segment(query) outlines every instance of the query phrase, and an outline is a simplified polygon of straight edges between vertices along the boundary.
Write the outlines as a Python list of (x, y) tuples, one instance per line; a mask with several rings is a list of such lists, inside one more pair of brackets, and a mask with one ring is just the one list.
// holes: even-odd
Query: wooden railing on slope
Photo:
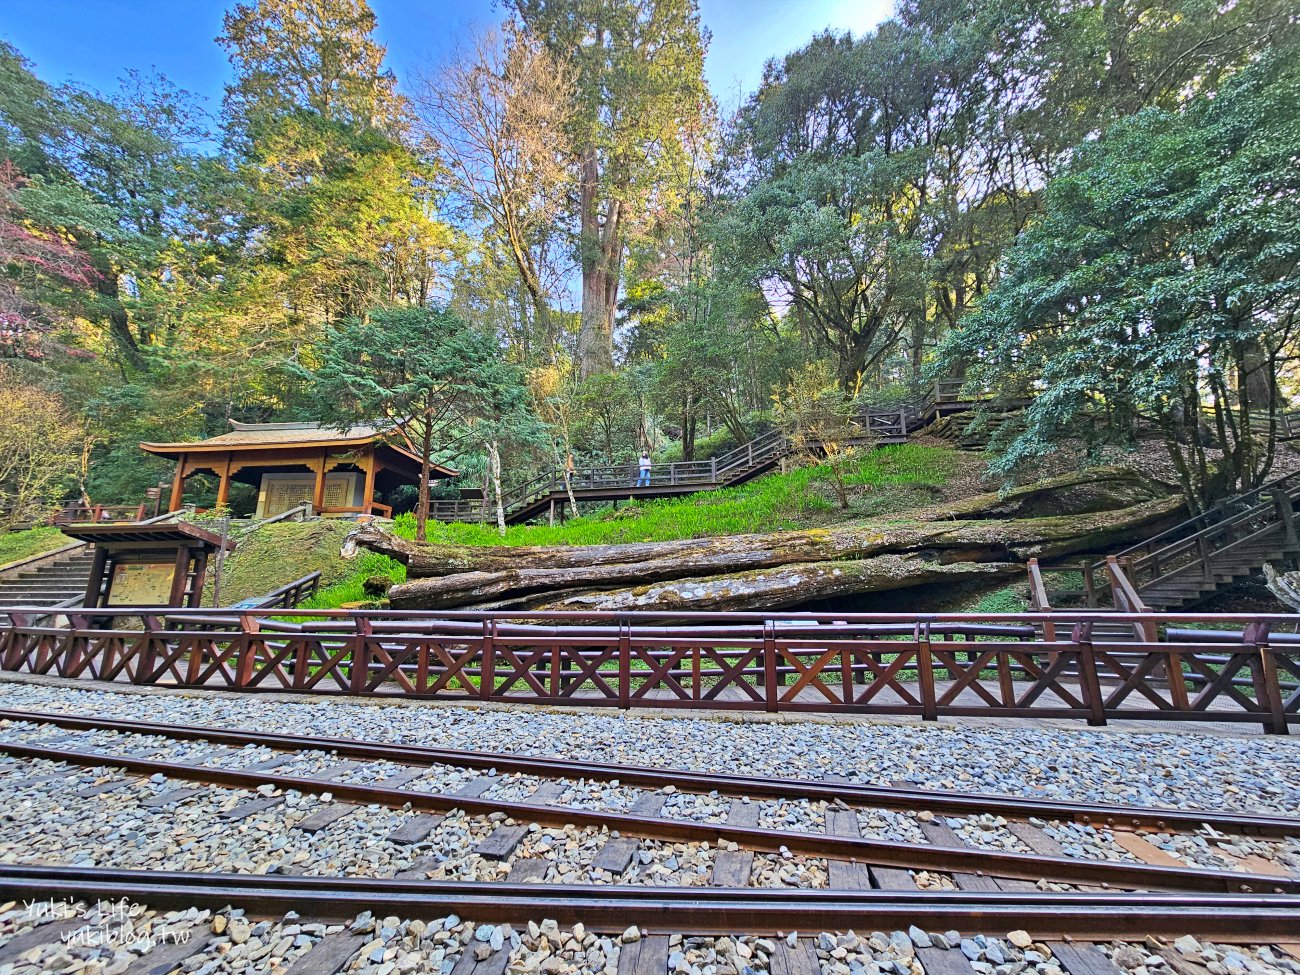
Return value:
[[(1251, 491), (1225, 501), (1206, 511), (1126, 549), (1114, 556), (1123, 567), (1125, 577), (1137, 592), (1192, 571), (1199, 571), (1206, 581), (1214, 579), (1216, 558), (1236, 547), (1282, 531), (1292, 548), (1298, 545), (1293, 503), (1300, 498), (1300, 475), (1299, 471), (1276, 479)], [(1094, 571), (1107, 569), (1108, 561), (1093, 565)]]
[[(580, 501), (583, 495), (604, 494), (617, 490), (634, 497), (640, 490), (652, 496), (666, 488), (690, 487), (703, 490), (732, 486), (786, 456), (792, 448), (788, 438), (780, 430), (773, 430), (710, 460), (674, 462), (652, 466), (648, 485), (638, 486), (639, 472), (637, 463), (576, 469), (569, 474), (571, 490)], [(922, 424), (927, 409), (935, 405), (971, 402), (992, 397), (990, 392), (963, 396), (964, 380), (940, 380), (922, 400), (886, 407), (869, 407), (858, 418), (863, 438), (901, 441)], [(568, 496), (563, 471), (553, 468), (502, 494), (503, 514), (508, 522), (548, 501), (565, 502)], [(439, 521), (493, 521), (496, 510), (495, 503), (481, 499), (431, 499), (428, 516)]]
[(51, 525), (67, 525), (79, 523), (120, 522), (139, 522), (144, 520), (147, 507), (145, 503), (134, 506), (128, 505), (95, 505), (73, 504), (64, 506), (51, 517)]

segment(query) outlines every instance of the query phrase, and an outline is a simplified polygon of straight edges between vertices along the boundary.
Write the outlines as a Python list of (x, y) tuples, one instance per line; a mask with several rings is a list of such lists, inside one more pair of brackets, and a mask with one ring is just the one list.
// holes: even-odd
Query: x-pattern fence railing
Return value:
[[(428, 614), (356, 611), (269, 611), (221, 616), (208, 611), (173, 611), (140, 617), (140, 610), (99, 610), (70, 617), (69, 626), (48, 625), (32, 611), (5, 610), (10, 624), (0, 629), (0, 665), (8, 671), (161, 686), (619, 707), (708, 708), (763, 711), (914, 715), (927, 719), (951, 716), (1082, 718), (1095, 725), (1115, 719), (1255, 722), (1276, 734), (1300, 720), (1300, 643), (1289, 617), (1064, 612), (1046, 614), (824, 615), (692, 614), (672, 620), (650, 614), (450, 613), (432, 619)], [(1131, 642), (1093, 643), (1091, 632), (1095, 623), (1135, 622)]]

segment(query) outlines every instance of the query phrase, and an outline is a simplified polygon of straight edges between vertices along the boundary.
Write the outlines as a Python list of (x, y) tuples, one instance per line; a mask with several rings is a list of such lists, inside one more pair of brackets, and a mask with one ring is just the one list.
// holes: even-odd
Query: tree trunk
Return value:
[(143, 370), (146, 364), (135, 336), (132, 332), (127, 312), (121, 300), (118, 274), (107, 260), (96, 260), (95, 267), (94, 287), (108, 308), (108, 321), (110, 337), (127, 364), (138, 370)]
[(595, 149), (589, 149), (582, 156), (580, 185), (580, 259), (582, 279), (582, 303), (578, 349), (580, 374), (583, 379), (613, 371), (612, 331), (618, 286), (621, 239), (618, 202), (612, 201), (603, 227), (599, 211), (599, 168)]
[(489, 465), (491, 473), (498, 529), (500, 536), (506, 535), (506, 528), (501, 481), (501, 467), (498, 442), (493, 441), (488, 444)]
[[(486, 600), (510, 599), (514, 605), (666, 609), (744, 608), (795, 605), (828, 595), (911, 586), (945, 576), (978, 575), (1005, 570), (985, 568), (1106, 548), (1170, 521), (1182, 508), (1179, 496), (1140, 497), (1134, 502), (1122, 491), (1123, 506), (1099, 507), (1100, 487), (1088, 492), (1082, 480), (1059, 479), (1057, 511), (1044, 500), (1042, 485), (1003, 496), (990, 494), (926, 512), (925, 520), (851, 523), (824, 529), (635, 544), (506, 548), (416, 545), (371, 526), (359, 527), (348, 540), (394, 557), (408, 566), (408, 582), (389, 591), (393, 607), (429, 609), (479, 605)], [(557, 604), (557, 591), (582, 590)]]
[(421, 438), (421, 467), (420, 482), (417, 493), (416, 528), (416, 540), (423, 543), (427, 538), (427, 523), (429, 504), (429, 485), (431, 470), (431, 431), (430, 424), (426, 421)]

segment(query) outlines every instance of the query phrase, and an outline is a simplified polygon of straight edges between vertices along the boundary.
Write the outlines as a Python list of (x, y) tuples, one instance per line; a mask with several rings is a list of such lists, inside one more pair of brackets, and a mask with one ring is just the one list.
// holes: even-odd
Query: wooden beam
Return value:
[(220, 477), (216, 501), (216, 505), (219, 507), (227, 505), (228, 501), (231, 471), (231, 457), (227, 455), (225, 463), (220, 473)]
[(181, 454), (178, 458), (173, 480), (168, 510), (173, 513), (181, 509), (184, 484), (184, 468), (186, 461), (186, 454)]
[(189, 570), (191, 554), (188, 548), (181, 546), (177, 550), (174, 566), (174, 575), (167, 606), (174, 607), (181, 607), (183, 603)]
[(101, 593), (108, 556), (106, 549), (102, 546), (96, 544), (93, 548), (93, 560), (83, 600), (83, 605), (89, 608), (96, 608), (100, 606)]
[(313, 507), (318, 514), (324, 506), (325, 482), (326, 467), (328, 460), (328, 449), (324, 453), (315, 469), (316, 475), (315, 485), (313, 499)]
[(365, 476), (362, 501), (363, 513), (367, 515), (371, 513), (371, 507), (374, 492), (377, 462), (373, 446), (367, 453), (365, 468)]
[(193, 588), (189, 593), (186, 602), (187, 607), (194, 608), (200, 607), (202, 603), (208, 557), (208, 551), (204, 548), (194, 549), (194, 571)]

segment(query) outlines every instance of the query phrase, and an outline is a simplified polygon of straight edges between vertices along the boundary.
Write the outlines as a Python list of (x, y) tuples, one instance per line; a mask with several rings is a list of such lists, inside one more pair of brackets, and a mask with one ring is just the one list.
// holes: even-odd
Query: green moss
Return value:
[(0, 566), (69, 545), (73, 542), (56, 527), (43, 526), (20, 531), (13, 531), (0, 534)]
[[(959, 469), (964, 455), (953, 449), (903, 443), (865, 453), (847, 479), (854, 490), (849, 511), (842, 511), (833, 499), (827, 466), (807, 466), (785, 473), (774, 473), (737, 487), (674, 498), (610, 506), (559, 525), (509, 525), (503, 538), (492, 525), (428, 524), (429, 542), (453, 545), (584, 545), (659, 541), (819, 527), (852, 518), (883, 515), (933, 504), (941, 488)], [(406, 516), (398, 518), (397, 533), (413, 538), (414, 520)]]
[(311, 605), (317, 609), (366, 598), (360, 592), (360, 584), (367, 576), (383, 574), (400, 581), (405, 578), (405, 568), (390, 558), (372, 553), (347, 561), (340, 554), (340, 549), (353, 524), (335, 519), (309, 522), (286, 522), (265, 526), (239, 539), (236, 550), (227, 557), (223, 574), (221, 601), (225, 604), (262, 595), (315, 571), (321, 571), (321, 591)]
[(364, 590), (365, 581), (376, 576), (384, 576), (396, 583), (405, 581), (406, 575), (405, 567), (389, 557), (376, 553), (367, 553), (348, 563), (352, 571), (347, 577), (332, 585), (322, 588), (316, 596), (302, 604), (304, 608), (336, 608), (346, 604), (372, 601), (376, 599)]
[(1018, 584), (998, 589), (985, 595), (976, 602), (970, 611), (977, 613), (1023, 613), (1028, 611), (1029, 607), (1024, 584)]

